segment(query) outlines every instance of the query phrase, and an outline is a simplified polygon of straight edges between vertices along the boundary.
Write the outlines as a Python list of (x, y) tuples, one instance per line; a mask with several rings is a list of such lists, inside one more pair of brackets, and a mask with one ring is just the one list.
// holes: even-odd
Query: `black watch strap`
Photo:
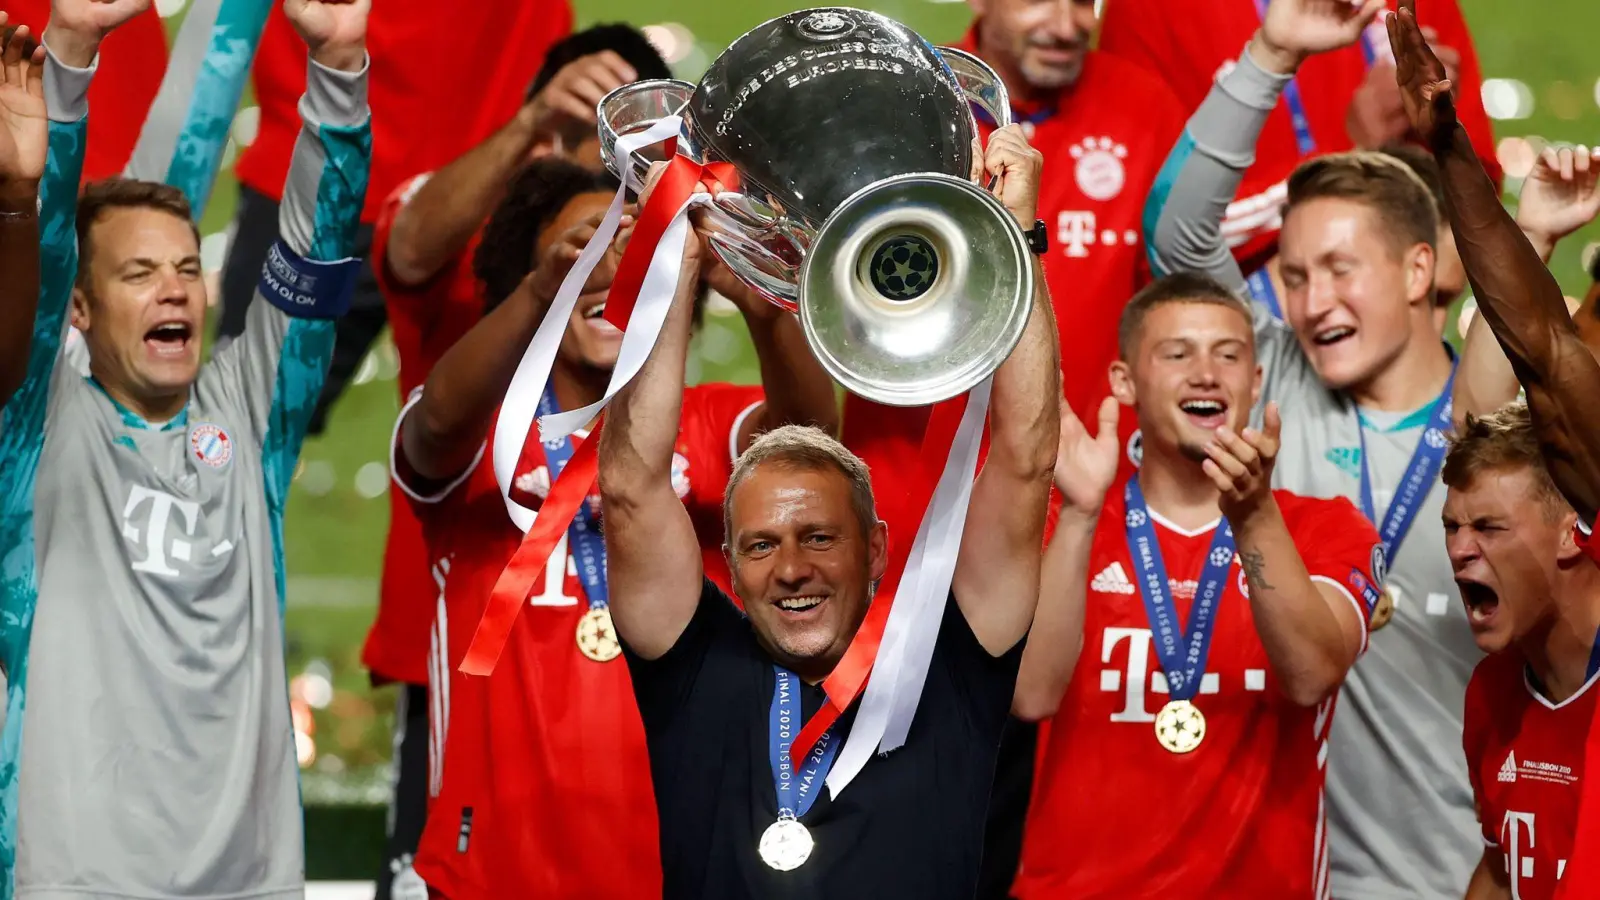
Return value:
[(1034, 254), (1043, 256), (1049, 249), (1047, 225), (1043, 220), (1036, 219), (1034, 225), (1026, 232), (1026, 236), (1029, 248)]

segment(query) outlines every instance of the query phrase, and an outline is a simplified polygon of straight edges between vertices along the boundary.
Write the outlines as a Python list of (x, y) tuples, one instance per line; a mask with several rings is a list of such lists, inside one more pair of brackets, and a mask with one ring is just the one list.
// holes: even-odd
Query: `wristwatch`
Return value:
[(1034, 254), (1041, 256), (1047, 252), (1049, 246), (1048, 239), (1048, 233), (1046, 223), (1041, 219), (1036, 219), (1034, 225), (1025, 234), (1029, 248)]

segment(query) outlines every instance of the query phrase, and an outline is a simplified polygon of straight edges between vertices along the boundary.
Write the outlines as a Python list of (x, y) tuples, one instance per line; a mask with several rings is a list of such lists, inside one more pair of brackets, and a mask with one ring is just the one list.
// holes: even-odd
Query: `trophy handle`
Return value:
[[(637, 82), (620, 87), (603, 97), (596, 109), (602, 160), (609, 171), (629, 185), (642, 186), (651, 163), (668, 159), (662, 143), (636, 151), (626, 160), (616, 159), (616, 143), (621, 136), (643, 131), (667, 116), (683, 115), (696, 87), (688, 82), (666, 79), (657, 79)], [(686, 127), (680, 130), (677, 152), (699, 159), (686, 136), (690, 130)]]
[(973, 54), (953, 47), (939, 47), (937, 51), (955, 76), (957, 83), (969, 102), (984, 113), (998, 128), (1013, 124), (1012, 111), (1007, 90), (1000, 76), (989, 66)]

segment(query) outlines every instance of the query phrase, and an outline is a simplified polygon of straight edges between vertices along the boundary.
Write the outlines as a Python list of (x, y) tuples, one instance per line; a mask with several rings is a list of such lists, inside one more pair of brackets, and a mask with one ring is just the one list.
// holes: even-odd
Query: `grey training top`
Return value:
[[(1475, 647), (1444, 547), (1441, 511), (1446, 489), (1436, 482), (1422, 503), (1408, 534), (1391, 558), (1386, 582), (1397, 598), (1393, 619), (1376, 633), (1345, 684), (1332, 732), (1326, 788), (1333, 896), (1343, 900), (1460, 897), (1482, 852), (1461, 741), (1465, 687), (1480, 654)], [(1246, 281), (1220, 236), (1220, 223), (1254, 154), (1256, 138), (1288, 79), (1264, 72), (1245, 54), (1217, 83), (1191, 119), (1153, 188), (1145, 213), (1153, 269), (1158, 272), (1204, 271), (1248, 298)], [(1275, 486), (1308, 496), (1348, 498), (1360, 508), (1361, 439), (1365, 430), (1376, 510), (1381, 519), (1426, 427), (1428, 408), (1381, 424), (1382, 413), (1362, 414), (1350, 398), (1322, 384), (1290, 328), (1253, 302), (1258, 358), (1265, 371), (1261, 404), (1277, 401), (1283, 417), (1282, 445), (1275, 469)]]
[[(147, 423), (61, 359), (65, 309), (77, 263), (73, 229), (91, 70), (71, 70), (51, 58), (46, 73), (53, 123), (41, 223), (44, 279), (27, 382), (5, 409), (0, 436), (0, 657), (8, 676), (7, 711), (0, 754), (0, 861), (7, 871), (2, 895), (39, 900), (122, 900), (142, 898), (299, 898), (304, 890), (302, 819), (283, 658), (283, 511), (297, 455), (330, 358), (334, 327), (309, 280), (325, 271), (278, 254), (262, 282), (296, 287), (251, 304), (248, 329), (202, 368), (183, 412), (170, 423)], [(353, 75), (312, 66), (300, 109), (306, 123), (295, 148), (280, 215), (283, 243), (298, 257), (329, 262), (347, 255), (364, 198), (370, 153), (365, 72)]]

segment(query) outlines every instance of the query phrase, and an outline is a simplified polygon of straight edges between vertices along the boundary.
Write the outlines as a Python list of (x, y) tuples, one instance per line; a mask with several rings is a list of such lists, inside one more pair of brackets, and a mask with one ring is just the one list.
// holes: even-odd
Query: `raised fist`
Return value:
[(372, 0), (285, 0), (284, 7), (287, 18), (305, 42), (313, 60), (327, 68), (349, 72), (359, 72), (365, 64), (367, 22)]

